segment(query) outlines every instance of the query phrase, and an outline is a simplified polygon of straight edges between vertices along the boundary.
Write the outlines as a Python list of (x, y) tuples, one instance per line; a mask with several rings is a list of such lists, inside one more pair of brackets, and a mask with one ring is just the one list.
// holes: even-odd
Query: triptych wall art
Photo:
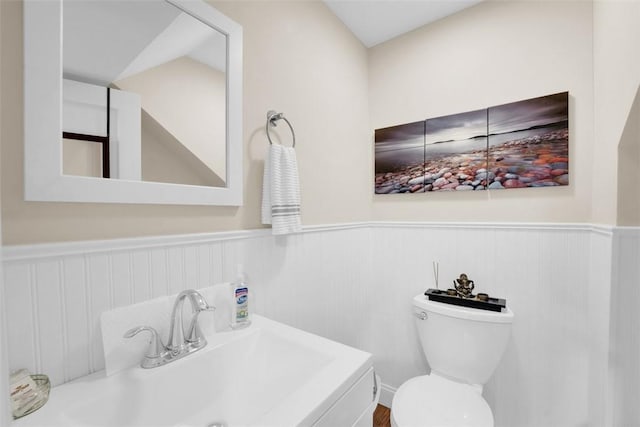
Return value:
[(439, 191), (468, 191), (538, 187), (565, 186), (569, 184), (569, 152), (568, 91), (555, 94), (463, 113), (456, 114), (375, 130), (375, 194), (413, 193)]

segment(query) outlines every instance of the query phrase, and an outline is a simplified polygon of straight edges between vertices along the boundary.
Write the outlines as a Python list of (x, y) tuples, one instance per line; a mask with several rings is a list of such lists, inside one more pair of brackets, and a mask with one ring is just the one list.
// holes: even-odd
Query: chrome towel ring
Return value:
[(274, 127), (277, 126), (277, 120), (284, 120), (290, 128), (292, 134), (293, 140), (292, 147), (295, 148), (296, 141), (295, 134), (293, 127), (287, 118), (284, 117), (283, 113), (278, 113), (273, 110), (267, 111), (267, 120), (265, 128), (267, 136), (269, 140), (270, 144), (273, 144), (270, 134), (270, 127)]

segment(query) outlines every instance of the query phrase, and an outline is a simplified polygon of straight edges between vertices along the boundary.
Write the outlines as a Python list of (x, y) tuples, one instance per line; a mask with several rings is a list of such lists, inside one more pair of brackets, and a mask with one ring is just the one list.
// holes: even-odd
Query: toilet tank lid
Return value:
[(514, 313), (507, 307), (503, 308), (501, 312), (496, 312), (492, 311), (454, 305), (430, 300), (423, 294), (418, 294), (413, 299), (413, 305), (418, 308), (427, 312), (432, 312), (451, 317), (476, 321), (495, 323), (513, 323)]

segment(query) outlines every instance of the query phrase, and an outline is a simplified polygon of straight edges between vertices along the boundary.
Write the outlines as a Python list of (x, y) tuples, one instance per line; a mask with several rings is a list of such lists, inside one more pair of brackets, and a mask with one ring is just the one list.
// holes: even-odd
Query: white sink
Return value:
[[(370, 376), (372, 361), (370, 354), (287, 326), (256, 315), (251, 326), (242, 330), (215, 334), (204, 349), (175, 362), (153, 369), (131, 368), (108, 377), (100, 372), (52, 389), (50, 400), (42, 409), (14, 423), (15, 426), (208, 426), (216, 423), (229, 426), (290, 426), (315, 424), (365, 375)], [(366, 394), (356, 399), (360, 403), (359, 413), (366, 409), (371, 399), (371, 390), (365, 390)]]

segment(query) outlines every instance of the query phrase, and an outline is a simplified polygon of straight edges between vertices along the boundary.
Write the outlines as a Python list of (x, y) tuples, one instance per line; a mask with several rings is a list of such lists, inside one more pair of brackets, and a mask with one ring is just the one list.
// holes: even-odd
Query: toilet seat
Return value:
[(432, 374), (412, 378), (401, 385), (395, 394), (392, 403), (391, 418), (392, 426), (397, 427), (468, 427), (494, 427), (494, 422), (492, 413), (488, 404), (473, 386), (460, 383)]

